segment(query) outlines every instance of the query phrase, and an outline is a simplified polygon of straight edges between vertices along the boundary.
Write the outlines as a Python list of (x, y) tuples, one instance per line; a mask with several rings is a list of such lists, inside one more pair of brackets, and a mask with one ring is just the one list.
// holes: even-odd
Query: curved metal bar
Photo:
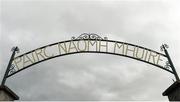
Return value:
[[(15, 72), (8, 75), (7, 77), (9, 77), (23, 70), (28, 68), (29, 67), (37, 64), (44, 61), (58, 57), (68, 55), (79, 53), (98, 53), (109, 54), (122, 56), (126, 57), (140, 61), (147, 63), (160, 68), (173, 74), (173, 72), (171, 70), (167, 69), (162, 66), (151, 63), (140, 59), (125, 55), (116, 53), (108, 52), (104, 52), (100, 51), (102, 52), (96, 51), (78, 51), (80, 52), (75, 52), (63, 54), (55, 56), (39, 61), (25, 67), (24, 67), (21, 69)], [(163, 54), (152, 50), (144, 47), (128, 43), (124, 42), (116, 41), (112, 40), (100, 39), (74, 39), (72, 40), (68, 40), (55, 43), (44, 46), (33, 50), (23, 54), (14, 58), (14, 59), (19, 57), (23, 57), (21, 56), (34, 52), (36, 50), (41, 49), (46, 47), (51, 46), (62, 43), (64, 43), (72, 41), (88, 40), (95, 41), (105, 41), (110, 42), (121, 43), (137, 47), (153, 52), (163, 56), (165, 57), (167, 56)]]
[(158, 52), (144, 47), (137, 45), (129, 43), (117, 41), (111, 40), (107, 40), (101, 39), (103, 40), (97, 39), (75, 39), (73, 40), (68, 40), (55, 43), (44, 46), (41, 47), (30, 51), (16, 57), (17, 58), (18, 57), (22, 57), (22, 56), (30, 53), (36, 50), (48, 47), (48, 46), (52, 46), (57, 44), (64, 43), (72, 41), (78, 41), (83, 40), (87, 41), (85, 40), (89, 40), (94, 41), (92, 40), (97, 41), (104, 41), (111, 42), (122, 43), (133, 46), (137, 47), (150, 51), (161, 55), (165, 57), (166, 57), (166, 55)]
[(107, 52), (103, 52), (89, 51), (81, 51), (79, 52), (74, 52), (65, 54), (59, 55), (45, 59), (38, 62), (34, 63), (19, 70), (7, 76), (8, 77), (9, 77), (25, 69), (27, 69), (27, 68), (42, 62), (48, 60), (58, 57), (68, 55), (79, 53), (97, 53), (108, 54), (122, 56), (126, 57), (140, 61), (142, 61), (142, 62), (150, 64), (154, 66), (159, 67), (159, 68), (169, 72), (173, 74), (174, 73), (170, 70), (164, 68), (164, 67), (151, 63), (147, 62), (143, 60), (139, 59), (129, 56), (115, 53)]

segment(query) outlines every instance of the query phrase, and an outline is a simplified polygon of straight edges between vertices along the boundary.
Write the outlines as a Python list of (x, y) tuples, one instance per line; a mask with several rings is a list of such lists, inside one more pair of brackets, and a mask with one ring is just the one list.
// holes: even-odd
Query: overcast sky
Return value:
[[(180, 41), (179, 37), (180, 31), (180, 2), (173, 0), (1, 0), (0, 39), (0, 79), (1, 81), (11, 54), (11, 49), (13, 46), (17, 46), (21, 49), (19, 55), (39, 47), (49, 44), (65, 40), (69, 40), (73, 36), (77, 37), (83, 33), (95, 33), (103, 37), (108, 37), (108, 39), (123, 41), (143, 46), (154, 50), (160, 52), (160, 47), (162, 43), (168, 44), (170, 48), (168, 49), (178, 73), (180, 74)], [(168, 100), (167, 97), (162, 96), (162, 93), (173, 83), (172, 79), (175, 79), (173, 75), (156, 67), (131, 59), (112, 55), (96, 54), (77, 54), (60, 57), (40, 63), (14, 75), (8, 79), (6, 85), (15, 92), (17, 93), (21, 100), (108, 100), (112, 101), (119, 100)]]

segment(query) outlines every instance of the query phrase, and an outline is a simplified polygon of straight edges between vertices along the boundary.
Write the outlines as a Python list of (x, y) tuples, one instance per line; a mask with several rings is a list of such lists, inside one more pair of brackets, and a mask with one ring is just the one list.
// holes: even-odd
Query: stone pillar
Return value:
[(11, 90), (6, 86), (0, 86), (0, 101), (10, 101), (19, 100), (19, 97)]
[(167, 89), (163, 92), (163, 96), (168, 96), (169, 101), (180, 101), (180, 81), (177, 81), (175, 82)]

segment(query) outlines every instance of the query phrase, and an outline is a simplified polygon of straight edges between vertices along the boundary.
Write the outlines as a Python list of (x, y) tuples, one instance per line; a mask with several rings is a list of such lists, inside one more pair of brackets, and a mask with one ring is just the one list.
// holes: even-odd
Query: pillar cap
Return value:
[(16, 95), (12, 90), (7, 87), (8, 86), (2, 85), (4, 86), (0, 86), (0, 90), (1, 90), (5, 91), (8, 95), (13, 96), (11, 97), (15, 100), (19, 100), (19, 96)]
[(163, 92), (163, 96), (167, 96), (169, 94), (173, 91), (177, 89), (176, 88), (180, 87), (180, 81), (177, 81), (175, 82), (167, 89)]

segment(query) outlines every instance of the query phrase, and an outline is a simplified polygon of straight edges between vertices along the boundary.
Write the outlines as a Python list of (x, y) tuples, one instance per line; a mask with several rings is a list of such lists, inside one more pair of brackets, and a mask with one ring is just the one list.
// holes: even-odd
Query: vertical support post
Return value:
[(169, 47), (165, 44), (164, 43), (161, 47), (162, 49), (165, 53), (168, 60), (169, 65), (171, 68), (176, 79), (176, 81), (168, 88), (164, 91), (162, 95), (164, 96), (168, 96), (169, 101), (180, 101), (180, 80), (175, 68), (171, 59), (169, 55), (167, 50), (165, 49)]
[(6, 81), (7, 77), (8, 74), (12, 64), (12, 62), (16, 53), (16, 51), (19, 51), (19, 48), (17, 47), (13, 47), (12, 50), (13, 52), (10, 59), (6, 70), (2, 81), (1, 86), (4, 86)]
[(168, 46), (166, 44), (162, 45), (162, 46), (165, 53), (169, 63), (172, 70), (176, 79), (176, 81), (179, 81), (180, 80), (175, 68), (171, 59), (167, 50), (166, 49)]
[(18, 47), (13, 47), (11, 51), (13, 51), (13, 52), (10, 59), (6, 70), (1, 84), (0, 87), (0, 101), (10, 101), (19, 100), (19, 98), (12, 90), (8, 88), (5, 84), (7, 77), (8, 74), (10, 70), (12, 63), (13, 60), (16, 53), (17, 51), (18, 53), (19, 49)]

